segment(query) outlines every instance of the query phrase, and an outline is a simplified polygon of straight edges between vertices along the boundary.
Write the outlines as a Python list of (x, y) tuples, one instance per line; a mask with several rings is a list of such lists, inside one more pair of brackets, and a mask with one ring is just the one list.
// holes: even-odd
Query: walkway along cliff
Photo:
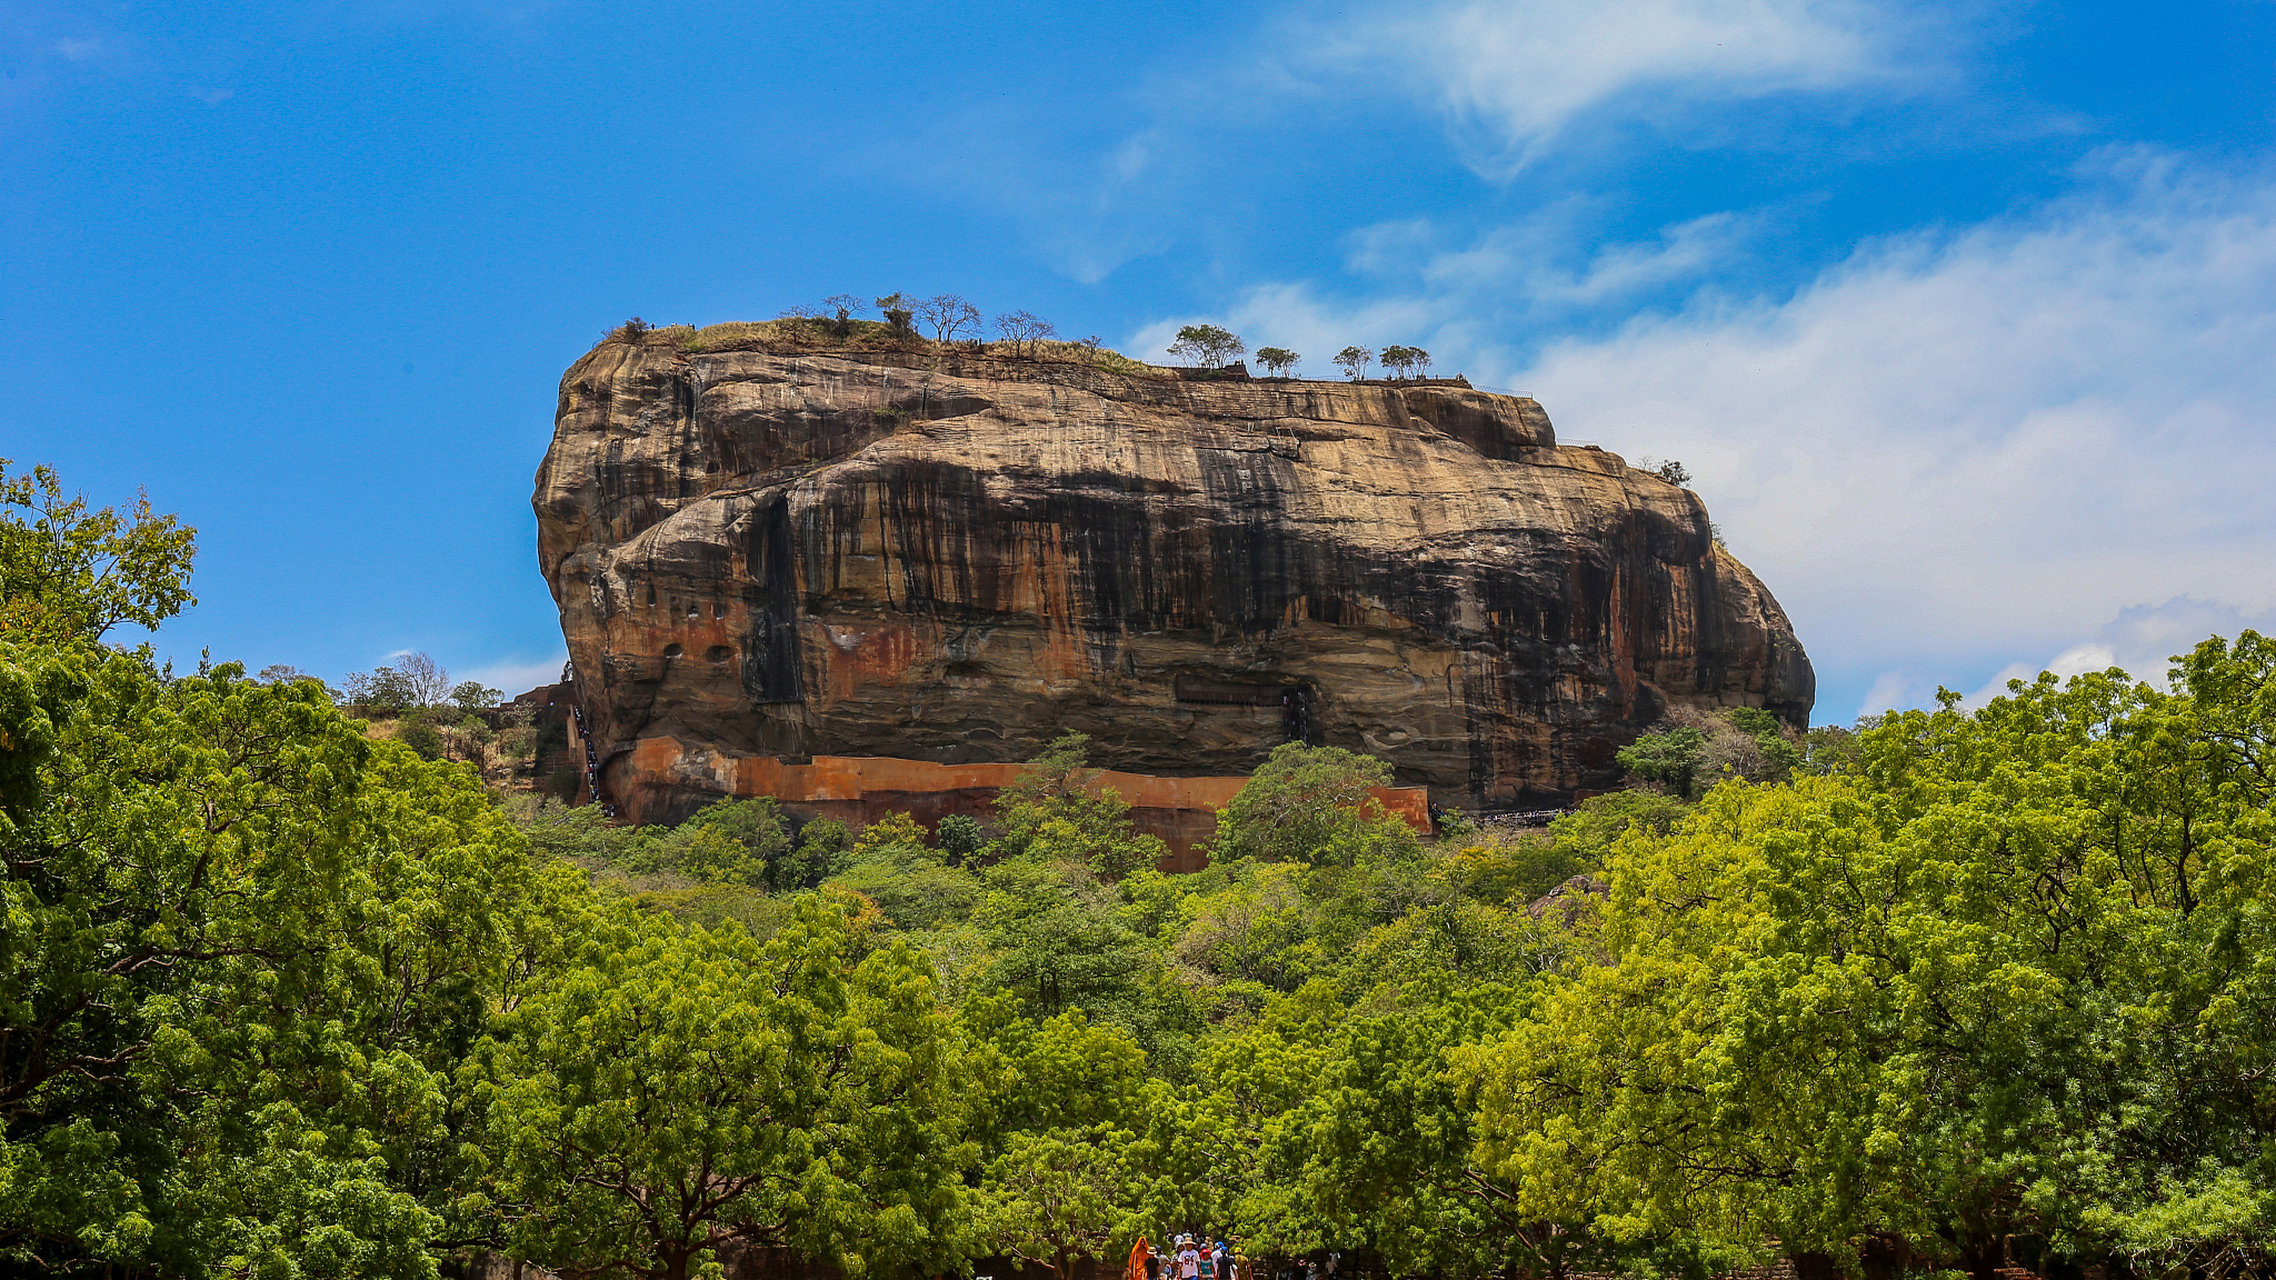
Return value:
[[(536, 478), (540, 562), (558, 604), (604, 793), (631, 818), (669, 818), (828, 758), (964, 766), (1022, 761), (1070, 728), (1092, 735), (1099, 766), (1164, 779), (1236, 778), (1291, 738), (1385, 757), (1436, 805), (1470, 809), (1541, 808), (1617, 780), (1614, 753), (1677, 704), (1762, 707), (1801, 725), (1813, 703), (1813, 673), (1782, 609), (1749, 571), (1714, 541), (1699, 497), (1596, 448), (1560, 447), (1539, 404), (1458, 385), (1180, 378), (1134, 365), (1119, 374), (1081, 357), (1018, 359), (957, 349), (840, 349), (750, 342), (745, 349), (689, 352), (668, 331), (603, 342), (563, 377), (554, 440)], [(870, 768), (906, 780), (925, 771), (883, 762)]]

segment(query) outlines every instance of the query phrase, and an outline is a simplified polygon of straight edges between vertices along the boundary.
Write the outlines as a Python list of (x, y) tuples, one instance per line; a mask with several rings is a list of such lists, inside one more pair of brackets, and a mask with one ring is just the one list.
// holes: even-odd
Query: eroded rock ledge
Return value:
[(1443, 805), (1492, 808), (1548, 805), (1615, 779), (1614, 753), (1676, 702), (1760, 706), (1801, 724), (1813, 701), (1812, 671), (1787, 619), (1761, 582), (1714, 542), (1699, 498), (1596, 448), (1560, 447), (1538, 403), (1459, 387), (1296, 381), (1192, 382), (1121, 376), (1087, 365), (925, 352), (727, 352), (688, 354), (656, 338), (603, 343), (569, 369), (535, 495), (541, 563), (557, 601), (606, 789), (637, 816), (668, 816), (711, 798), (679, 776), (643, 774), (634, 744), (662, 736), (732, 757), (881, 756), (956, 764), (1023, 760), (1067, 728), (1091, 734), (1102, 766), (1170, 777), (1241, 774), (1290, 736), (1370, 751)]

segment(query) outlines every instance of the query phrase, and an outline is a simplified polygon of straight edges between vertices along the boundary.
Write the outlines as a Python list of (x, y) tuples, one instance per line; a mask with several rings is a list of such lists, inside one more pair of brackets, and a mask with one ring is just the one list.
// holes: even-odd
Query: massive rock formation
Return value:
[(1799, 725), (1813, 702), (1813, 674), (1783, 612), (1757, 579), (1714, 541), (1699, 498), (1596, 448), (1560, 447), (1539, 404), (1457, 385), (1182, 379), (961, 352), (758, 349), (685, 354), (666, 336), (604, 342), (569, 369), (535, 495), (541, 564), (557, 600), (605, 790), (650, 814), (688, 807), (725, 771), (658, 777), (631, 750), (644, 737), (698, 745), (711, 757), (879, 756), (955, 764), (1025, 759), (1068, 728), (1095, 738), (1098, 764), (1154, 775), (1238, 775), (1291, 736), (1375, 753), (1444, 806), (1539, 807), (1616, 779), (1615, 751), (1677, 704), (1762, 706)]

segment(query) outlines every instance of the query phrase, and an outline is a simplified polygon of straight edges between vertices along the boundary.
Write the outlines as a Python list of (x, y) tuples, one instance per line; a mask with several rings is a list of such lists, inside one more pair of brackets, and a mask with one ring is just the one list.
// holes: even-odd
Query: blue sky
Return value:
[(409, 648), (516, 689), (560, 662), (556, 618), (535, 567), (528, 498), (562, 370), (614, 322), (756, 319), (839, 292), (962, 292), (990, 312), (1022, 307), (1141, 355), (1198, 319), (1311, 354), (1307, 373), (1345, 343), (1426, 345), (1441, 369), (1539, 396), (1566, 438), (1687, 464), (1729, 542), (1785, 603), (1820, 672), (1820, 722), (2036, 671), (2125, 663), (2142, 675), (2203, 634), (2276, 621), (2276, 87), (2276, 2), (1884, 4), (1865, 0), (1459, 0), (1396, 6), (998, 3), (982, 6), (358, 2), (287, 7), (0, 2), (0, 455), (52, 463), (99, 503), (149, 495), (200, 528), (199, 605), (161, 633), (161, 649), (341, 674)]

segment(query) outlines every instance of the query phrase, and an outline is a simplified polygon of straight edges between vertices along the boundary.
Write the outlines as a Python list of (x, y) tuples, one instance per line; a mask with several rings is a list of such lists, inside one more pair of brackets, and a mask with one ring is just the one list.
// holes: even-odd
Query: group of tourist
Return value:
[[(1180, 1234), (1167, 1255), (1147, 1240), (1140, 1237), (1132, 1250), (1128, 1280), (1251, 1280), (1249, 1260), (1241, 1256), (1224, 1240), (1197, 1239), (1193, 1234)], [(1293, 1271), (1264, 1280), (1334, 1280), (1341, 1255), (1330, 1252), (1322, 1263), (1307, 1259), (1300, 1260)]]
[(1141, 1239), (1134, 1248), (1130, 1280), (1237, 1280), (1242, 1268), (1241, 1261), (1224, 1241), (1198, 1241), (1192, 1234), (1180, 1234), (1167, 1258), (1148, 1241)]

